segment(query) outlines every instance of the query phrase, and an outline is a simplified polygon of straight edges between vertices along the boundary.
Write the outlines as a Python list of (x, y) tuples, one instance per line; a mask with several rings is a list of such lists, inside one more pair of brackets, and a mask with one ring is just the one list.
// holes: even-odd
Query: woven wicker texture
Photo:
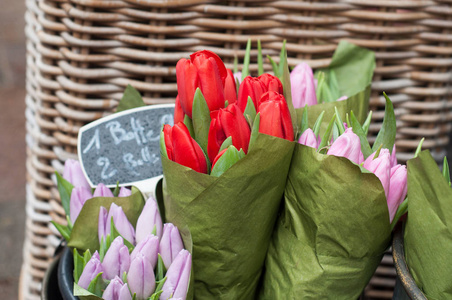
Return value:
[[(345, 39), (376, 51), (377, 67), (372, 88), (371, 107), (374, 112), (370, 134), (375, 135), (383, 119), (384, 101), (380, 93), (385, 90), (394, 102), (398, 128), (397, 144), (399, 160), (405, 160), (411, 157), (420, 139), (426, 136), (425, 147), (431, 149), (438, 160), (444, 155), (451, 127), (452, 32), (452, 1), (404, 0), (280, 1), (135, 0), (26, 0), (27, 65), (27, 126), (28, 160), (27, 232), (24, 253), (21, 294), (23, 299), (38, 299), (41, 279), (58, 242), (55, 229), (48, 221), (64, 222), (63, 212), (55, 185), (53, 171), (62, 171), (62, 164), (68, 157), (75, 157), (77, 132), (82, 125), (111, 113), (116, 106), (127, 84), (131, 84), (142, 93), (147, 104), (174, 102), (176, 94), (175, 65), (179, 58), (201, 49), (214, 50), (231, 68), (235, 56), (242, 60), (247, 39), (261, 40), (265, 55), (271, 55), (276, 61), (283, 40), (287, 39), (289, 62), (291, 67), (304, 60), (315, 68), (327, 66), (339, 40)], [(271, 70), (267, 61), (265, 68)]]

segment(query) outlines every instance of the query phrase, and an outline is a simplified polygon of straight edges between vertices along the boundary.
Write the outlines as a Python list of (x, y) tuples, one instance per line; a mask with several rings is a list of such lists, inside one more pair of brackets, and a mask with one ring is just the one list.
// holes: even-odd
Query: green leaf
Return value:
[(384, 98), (385, 96), (386, 102), (385, 113), (382, 126), (373, 145), (372, 150), (375, 151), (382, 144), (384, 148), (388, 149), (392, 151), (394, 145), (396, 134), (396, 120), (392, 103), (388, 96), (383, 92)]
[(327, 103), (335, 101), (338, 98), (334, 99), (326, 78), (325, 72), (321, 71), (320, 70), (318, 77), (318, 83), (316, 91), (316, 95), (319, 103)]
[(257, 41), (258, 53), (257, 61), (258, 65), (258, 74), (259, 76), (263, 74), (264, 74), (263, 60), (261, 44), (260, 40)]
[(107, 285), (107, 283), (103, 280), (102, 276), (103, 272), (102, 272), (98, 274), (90, 283), (87, 290), (93, 294), (97, 296), (102, 297), (103, 292), (105, 289)]
[(274, 76), (279, 77), (280, 77), (278, 72), (279, 70), (278, 65), (268, 54), (267, 57), (269, 60), (272, 66), (273, 71), (274, 75)]
[(260, 123), (260, 113), (257, 113), (257, 114), (254, 120), (252, 129), (251, 130), (250, 140), (248, 149), (248, 153), (252, 149), (253, 145), (257, 139), (259, 131)]
[(163, 125), (162, 128), (160, 132), (160, 142), (159, 140), (160, 146), (160, 153), (162, 157), (168, 158), (166, 147), (164, 135), (163, 129)]
[(308, 129), (309, 125), (308, 120), (308, 105), (305, 105), (303, 112), (303, 114), (301, 120), (300, 135), (303, 134), (306, 129)]
[(322, 112), (317, 119), (313, 127), (313, 131), (316, 136), (318, 136), (320, 129), (321, 125), (325, 112), (326, 111), (322, 111)]
[(84, 300), (102, 300), (102, 298), (101, 297), (96, 295), (81, 287), (76, 283), (74, 281), (73, 292), (74, 296), (77, 296), (79, 299)]
[(228, 147), (228, 148), (218, 160), (212, 169), (211, 176), (219, 177), (238, 161), (241, 159), (241, 155), (240, 155), (238, 150), (232, 145)]
[(163, 280), (166, 274), (167, 270), (165, 266), (162, 258), (159, 252), (158, 257), (158, 259), (156, 269), (156, 275), (155, 277), (157, 282)]
[(227, 108), (229, 104), (228, 100), (225, 100), (225, 103), (224, 108)]
[(77, 250), (78, 249), (73, 249), (74, 270), (73, 272), (74, 280), (76, 282), (78, 282), (81, 274), (82, 274), (85, 265), (84, 258), (84, 257), (79, 254)]
[(343, 134), (345, 131), (345, 127), (344, 127), (342, 119), (341, 120), (340, 115), (337, 109), (337, 107), (335, 107), (336, 121), (338, 131), (339, 135)]
[(418, 156), (421, 151), (423, 142), (424, 142), (425, 138), (422, 138), (419, 143), (415, 152), (414, 158), (418, 157)]
[[(348, 128), (351, 128), (352, 126), (349, 118), (349, 114), (347, 112), (346, 115), (346, 122), (348, 126)], [(367, 134), (366, 135), (367, 137)]]
[[(286, 40), (284, 40), (283, 43), (283, 45), (280, 52), (280, 58), (279, 69), (278, 73), (281, 77), (284, 74), (286, 67), (288, 72), (287, 56), (286, 47)], [(285, 61), (285, 65), (284, 63)]]
[(116, 186), (113, 192), (113, 194), (116, 198), (117, 197), (120, 191), (119, 182), (120, 181), (117, 181)]
[(338, 122), (335, 122), (333, 128), (333, 141), (337, 139), (340, 135), (339, 130), (337, 123)]
[(123, 96), (120, 101), (117, 108), (116, 112), (124, 111), (130, 109), (139, 107), (146, 106), (140, 94), (135, 88), (130, 85), (128, 85), (125, 90)]
[(92, 256), (90, 251), (89, 249), (85, 251), (83, 255), (83, 268), (85, 267), (88, 262), (91, 258)]
[(449, 186), (451, 185), (450, 174), (449, 167), (447, 159), (447, 157), (444, 157), (443, 166), (443, 176), (446, 180), (448, 182)]
[(336, 116), (333, 116), (333, 117), (330, 121), (328, 126), (324, 134), (320, 144), (318, 148), (320, 153), (323, 152), (327, 153), (326, 152), (326, 148), (325, 150), (324, 148), (328, 143), (331, 137), (331, 132), (334, 125), (335, 124)]
[(382, 144), (377, 150), (376, 152), (375, 150), (375, 154), (373, 158), (374, 159), (378, 158), (380, 154), (382, 148)]
[(371, 121), (372, 113), (372, 112), (371, 110), (368, 114), (368, 115), (363, 125), (362, 124), (362, 128), (363, 130), (365, 135), (367, 136)]
[(351, 122), (351, 127), (353, 131), (360, 139), (362, 152), (365, 159), (374, 152), (372, 150), (370, 147), (367, 137), (357, 119), (352, 111), (350, 116)]
[(200, 146), (204, 152), (207, 152), (207, 147), (209, 130), (211, 121), (210, 112), (209, 108), (203, 95), (200, 89), (197, 87), (194, 97), (193, 101), (192, 116), (193, 117), (192, 121), (194, 133), (195, 140)]
[(250, 38), (247, 42), (246, 51), (244, 59), (243, 67), (242, 72), (242, 81), (243, 81), (245, 77), (249, 75), (250, 54), (251, 48), (251, 41)]
[(69, 227), (67, 226), (62, 225), (57, 223), (53, 221), (51, 221), (51, 222), (60, 233), (65, 240), (68, 241), (69, 241), (71, 235), (71, 231)]
[(285, 50), (285, 41), (284, 41), (282, 50), (284, 54), (284, 58), (282, 62), (280, 62), (280, 66), (281, 64), (283, 65), (282, 70), (280, 67), (280, 69), (282, 73), (280, 79), (283, 86), (284, 97), (286, 100), (287, 105), (290, 113), (294, 133), (294, 137), (291, 138), (294, 139), (297, 134), (298, 130), (297, 125), (298, 127), (297, 114), (293, 105), (291, 91), (290, 73), (289, 71), (287, 59), (287, 54)]
[(335, 101), (341, 97), (342, 96), (339, 89), (339, 84), (336, 76), (336, 72), (332, 68), (328, 73), (328, 78), (327, 76), (328, 82), (328, 84), (331, 95), (331, 102), (334, 101)]
[[(247, 104), (245, 110), (243, 114), (247, 120), (254, 120), (256, 115), (256, 109), (252, 100), (250, 96), (248, 96)], [(250, 123), (250, 126), (252, 126), (252, 123)]]
[(191, 137), (194, 138), (195, 138), (193, 124), (191, 118), (186, 115), (184, 117), (184, 122), (183, 122), (186, 126), (189, 132)]
[(223, 142), (220, 148), (219, 152), (220, 152), (232, 145), (232, 137), (230, 136), (226, 138)]
[(66, 180), (57, 172), (55, 172), (57, 179), (57, 185), (63, 207), (67, 216), (71, 215), (70, 214), (70, 199), (72, 191), (74, 187), (70, 182)]

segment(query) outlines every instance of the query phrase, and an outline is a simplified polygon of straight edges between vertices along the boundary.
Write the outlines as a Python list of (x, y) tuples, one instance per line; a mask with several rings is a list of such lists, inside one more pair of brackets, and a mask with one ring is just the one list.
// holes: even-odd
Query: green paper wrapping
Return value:
[(259, 280), (282, 196), (293, 151), (294, 143), (289, 141), (270, 136), (259, 134), (257, 140), (248, 154), (219, 177), (214, 177), (199, 173), (162, 157), (164, 178), (163, 191), (166, 221), (171, 222), (180, 228), (189, 227), (193, 240), (193, 269), (195, 281), (194, 285), (195, 299), (254, 299)]
[(135, 228), (138, 218), (144, 206), (145, 202), (141, 193), (137, 188), (132, 187), (132, 194), (127, 197), (97, 197), (87, 200), (82, 209), (74, 225), (68, 245), (70, 248), (76, 248), (80, 251), (84, 251), (88, 249), (93, 253), (97, 250), (99, 250), (98, 227), (98, 222), (100, 206), (104, 206), (108, 211), (110, 206), (113, 202), (122, 208), (129, 221), (133, 226)]
[[(322, 111), (325, 111), (324, 120), (330, 120), (335, 112), (336, 106), (341, 118), (345, 123), (346, 117), (346, 113), (353, 111), (361, 125), (365, 120), (367, 116), (370, 96), (370, 87), (375, 67), (375, 55), (373, 51), (360, 47), (346, 41), (341, 41), (338, 46), (333, 56), (329, 67), (323, 71), (327, 74), (333, 70), (337, 79), (340, 94), (348, 96), (347, 100), (336, 102), (322, 103), (308, 107), (309, 115), (309, 127), (311, 128)], [(301, 120), (304, 108), (296, 109), (298, 120)], [(329, 122), (323, 122), (320, 133), (323, 134)]]
[(375, 271), (390, 241), (390, 230), (389, 215), (384, 190), (379, 180), (374, 174), (361, 171), (360, 167), (345, 158), (320, 154), (313, 148), (296, 144), (285, 190), (281, 216), (278, 218), (267, 256), (261, 291), (259, 299), (357, 299)]
[(411, 274), (415, 280), (417, 285), (424, 293), (429, 300), (452, 299), (452, 266), (451, 262), (452, 248), (452, 190), (440, 172), (436, 163), (428, 151), (422, 151), (417, 158), (408, 161), (408, 215), (405, 227), (404, 241), (406, 260)]

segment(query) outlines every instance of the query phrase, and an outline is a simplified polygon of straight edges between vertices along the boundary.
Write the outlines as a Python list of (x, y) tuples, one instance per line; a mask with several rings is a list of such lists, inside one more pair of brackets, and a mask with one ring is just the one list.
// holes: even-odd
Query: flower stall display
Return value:
[(63, 176), (57, 175), (60, 194), (67, 214), (68, 226), (53, 223), (73, 249), (74, 265), (74, 295), (82, 299), (116, 299), (120, 300), (145, 299), (159, 300), (178, 299), (186, 299), (189, 288), (191, 275), (191, 253), (185, 249), (181, 236), (177, 227), (170, 223), (163, 224), (156, 199), (150, 198), (145, 202), (140, 191), (135, 188), (118, 187), (113, 191), (100, 183), (92, 193), (78, 161), (68, 160), (65, 164)]
[(324, 135), (318, 135), (322, 114), (312, 129), (308, 125), (309, 108), (305, 110), (301, 125), (302, 133), (293, 155), (284, 194), (284, 200), (267, 255), (264, 274), (259, 299), (357, 299), (375, 271), (391, 239), (391, 224), (398, 206), (406, 197), (406, 167), (396, 163), (394, 145), (396, 129), (395, 120), (392, 104), (387, 97), (385, 117), (382, 128), (372, 149), (366, 138), (368, 121), (362, 126), (352, 112), (344, 123), (338, 115), (333, 116)]
[(410, 273), (414, 279), (418, 288), (423, 292), (428, 299), (449, 299), (452, 295), (452, 270), (450, 256), (452, 252), (452, 202), (452, 194), (448, 164), (445, 158), (441, 173), (429, 151), (421, 151), (417, 157), (408, 161), (408, 194), (407, 198), (408, 212), (404, 228), (404, 239), (405, 257)]

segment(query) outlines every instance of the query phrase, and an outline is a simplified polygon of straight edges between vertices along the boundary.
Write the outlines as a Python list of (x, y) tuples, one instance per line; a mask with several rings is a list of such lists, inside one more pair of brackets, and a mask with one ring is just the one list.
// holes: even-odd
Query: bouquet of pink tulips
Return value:
[(334, 115), (322, 136), (319, 136), (322, 113), (313, 128), (309, 128), (307, 118), (309, 110), (305, 110), (301, 125), (301, 135), (293, 155), (286, 186), (281, 214), (277, 222), (267, 256), (260, 295), (261, 299), (357, 299), (373, 274), (389, 244), (391, 236), (391, 224), (398, 206), (406, 196), (407, 171), (405, 166), (397, 164), (395, 157), (395, 120), (392, 104), (387, 97), (385, 117), (382, 128), (372, 149), (366, 139), (370, 118), (362, 126), (352, 112), (345, 124), (338, 115)]
[(82, 299), (116, 299), (120, 300), (145, 299), (159, 300), (176, 299), (186, 299), (191, 276), (191, 253), (185, 249), (178, 228), (171, 223), (163, 224), (157, 202), (151, 197), (145, 202), (138, 189), (116, 188), (113, 192), (103, 184), (99, 184), (93, 193), (83, 174), (78, 161), (68, 160), (65, 165), (63, 177), (57, 174), (59, 190), (63, 205), (66, 210), (68, 225), (54, 224), (67, 241), (69, 246), (74, 248), (74, 295)]

